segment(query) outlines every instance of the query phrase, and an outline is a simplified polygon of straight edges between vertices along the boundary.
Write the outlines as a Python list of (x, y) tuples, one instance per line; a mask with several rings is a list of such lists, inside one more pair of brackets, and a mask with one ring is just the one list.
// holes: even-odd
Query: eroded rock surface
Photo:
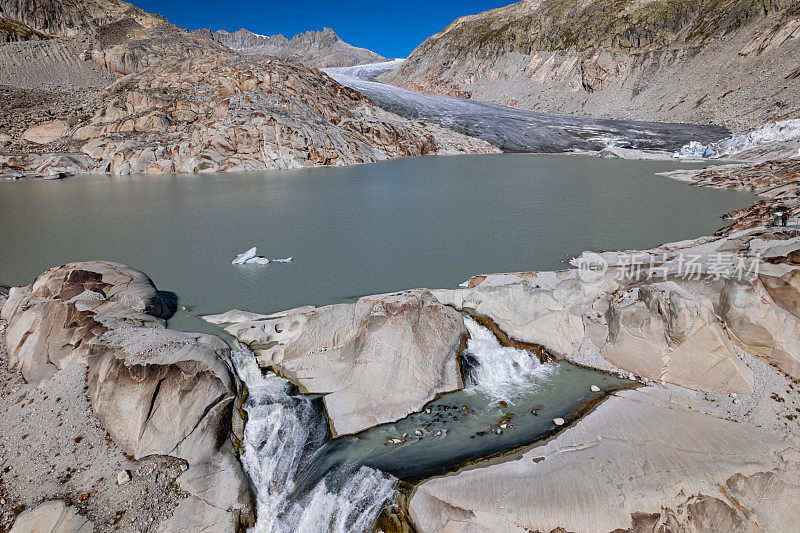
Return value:
[(645, 252), (591, 254), (604, 265), (602, 270), (526, 273), (480, 276), (468, 281), (466, 289), (433, 291), (441, 302), (490, 318), (500, 329), (514, 339), (542, 346), (555, 355), (607, 370), (621, 369), (653, 381), (663, 381), (705, 392), (732, 393), (753, 391), (753, 375), (737, 354), (737, 347), (772, 364), (794, 378), (799, 378), (800, 324), (792, 301), (799, 296), (795, 285), (796, 267), (779, 260), (800, 248), (800, 235), (773, 230), (753, 229), (725, 238), (707, 238), (667, 245)]
[(185, 461), (189, 467), (175, 480), (185, 499), (172, 514), (172, 525), (202, 519), (230, 531), (254, 523), (252, 496), (248, 482), (235, 455), (234, 444), (241, 441), (241, 432), (232, 435), (232, 427), (242, 427), (233, 421), (234, 405), (241, 397), (240, 385), (231, 366), (229, 348), (219, 337), (166, 330), (164, 320), (171, 310), (146, 274), (116, 263), (98, 261), (69, 264), (46, 271), (29, 286), (12, 288), (2, 310), (2, 320), (8, 322), (5, 338), (11, 370), (19, 370), (27, 381), (48, 392), (54, 380), (73, 379), (76, 367), (86, 379), (86, 396), (97, 419), (121, 452), (139, 461), (154, 456), (167, 456)]
[[(343, 88), (318, 71), (272, 59), (246, 58), (205, 36), (180, 29), (162, 18), (120, 1), (25, 2), (0, 3), (0, 13), (8, 13), (55, 38), (40, 42), (9, 43), (0, 49), (0, 85), (0, 111), (0, 124), (11, 137), (0, 146), (0, 174), (152, 173), (255, 170), (364, 163), (411, 155), (495, 152), (489, 144), (440, 127), (408, 120), (381, 110), (357, 92)], [(324, 31), (309, 50), (328, 46), (329, 36)]]
[(395, 294), (361, 298), (357, 303), (328, 306), (309, 311), (287, 314), (278, 318), (247, 321), (231, 325), (226, 330), (254, 351), (261, 367), (270, 368), (293, 381), (303, 392), (324, 394), (324, 405), (334, 435), (352, 434), (382, 423), (395, 421), (419, 409), (438, 394), (463, 388), (458, 358), (467, 330), (459, 313), (442, 305), (427, 291), (409, 291)]
[(92, 533), (94, 529), (92, 524), (85, 518), (78, 514), (76, 510), (61, 501), (52, 501), (42, 503), (36, 507), (21, 513), (11, 529), (11, 533)]
[(787, 531), (799, 528), (800, 485), (796, 480), (800, 463), (800, 452), (780, 435), (694, 411), (697, 406), (678, 389), (647, 388), (616, 393), (583, 419), (548, 442), (498, 464), (482, 463), (454, 474), (424, 481), (415, 489), (409, 502), (409, 514), (421, 532), (579, 531), (606, 532), (622, 530), (638, 532), (668, 530), (725, 531)]

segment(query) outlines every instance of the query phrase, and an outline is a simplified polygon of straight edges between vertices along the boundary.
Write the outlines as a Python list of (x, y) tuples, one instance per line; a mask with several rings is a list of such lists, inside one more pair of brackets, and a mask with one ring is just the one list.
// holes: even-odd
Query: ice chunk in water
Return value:
[(271, 260), (257, 255), (257, 247), (254, 247), (246, 252), (237, 256), (232, 262), (233, 265), (249, 264), (265, 265), (271, 263), (288, 263), (294, 258), (290, 257), (283, 259), (275, 259)]
[(245, 264), (249, 261), (256, 257), (257, 251), (257, 247), (253, 247), (247, 251), (237, 256), (232, 262), (232, 264)]

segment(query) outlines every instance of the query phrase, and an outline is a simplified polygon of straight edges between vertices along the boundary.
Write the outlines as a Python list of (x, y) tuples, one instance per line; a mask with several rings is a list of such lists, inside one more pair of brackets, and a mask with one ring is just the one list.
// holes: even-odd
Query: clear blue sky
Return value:
[(319, 30), (326, 26), (334, 29), (342, 39), (354, 45), (370, 49), (387, 57), (404, 57), (429, 36), (441, 30), (458, 17), (514, 3), (515, 0), (406, 0), (399, 2), (388, 2), (359, 0), (261, 1), (229, 0), (127, 0), (143, 9), (163, 15), (171, 22), (187, 29), (207, 28), (234, 31), (243, 27), (256, 33), (267, 35), (281, 33), (289, 37), (308, 30)]

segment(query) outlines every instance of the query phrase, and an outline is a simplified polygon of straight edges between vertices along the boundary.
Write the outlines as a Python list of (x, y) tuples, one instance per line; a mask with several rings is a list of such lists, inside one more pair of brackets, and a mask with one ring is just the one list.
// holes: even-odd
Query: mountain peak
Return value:
[(212, 32), (208, 29), (196, 30), (199, 34), (212, 39), (243, 55), (264, 55), (273, 56), (285, 61), (293, 62), (316, 68), (341, 67), (385, 61), (384, 57), (365, 49), (355, 47), (343, 41), (332, 28), (325, 27), (321, 30), (310, 30), (294, 35), (290, 40), (281, 34), (269, 36), (260, 35), (243, 28), (233, 33), (222, 30)]

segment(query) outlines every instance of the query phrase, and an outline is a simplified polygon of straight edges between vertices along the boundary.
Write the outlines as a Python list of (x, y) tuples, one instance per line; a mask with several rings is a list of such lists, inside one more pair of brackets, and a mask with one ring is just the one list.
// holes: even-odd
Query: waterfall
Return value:
[(270, 372), (262, 373), (253, 354), (244, 349), (232, 352), (232, 358), (238, 374), (248, 387), (248, 396), (244, 406), (248, 414), (241, 460), (245, 471), (250, 478), (256, 492), (258, 521), (252, 533), (317, 533), (323, 531), (343, 533), (368, 531), (372, 528), (380, 513), (390, 502), (395, 494), (397, 479), (365, 466), (339, 483), (330, 483), (328, 479), (334, 472), (321, 480), (309, 491), (296, 495), (295, 490), (302, 473), (311, 466), (316, 452), (325, 442), (327, 434), (327, 422), (311, 398), (291, 394), (292, 388), (289, 382)]
[[(244, 407), (248, 414), (241, 460), (256, 492), (258, 521), (252, 533), (316, 533), (320, 532), (355, 533), (371, 531), (382, 510), (393, 503), (398, 483), (397, 479), (378, 470), (357, 464), (357, 459), (336, 451), (340, 447), (345, 450), (353, 443), (339, 440), (327, 444), (327, 421), (313, 397), (295, 394), (289, 381), (259, 368), (253, 353), (244, 349), (231, 352), (237, 373), (249, 389)], [(494, 334), (466, 315), (465, 323), (470, 335), (464, 355), (466, 388), (495, 399), (511, 400), (532, 391), (541, 380), (531, 379), (533, 374), (549, 373), (555, 365), (541, 364), (536, 356), (526, 351), (502, 346)]]
[(466, 388), (479, 388), (496, 398), (507, 399), (520, 390), (530, 391), (531, 385), (530, 374), (550, 372), (554, 366), (541, 363), (537, 356), (525, 350), (502, 346), (496, 336), (487, 328), (482, 326), (469, 316), (464, 316), (464, 322), (470, 334), (464, 356), (466, 370)]

